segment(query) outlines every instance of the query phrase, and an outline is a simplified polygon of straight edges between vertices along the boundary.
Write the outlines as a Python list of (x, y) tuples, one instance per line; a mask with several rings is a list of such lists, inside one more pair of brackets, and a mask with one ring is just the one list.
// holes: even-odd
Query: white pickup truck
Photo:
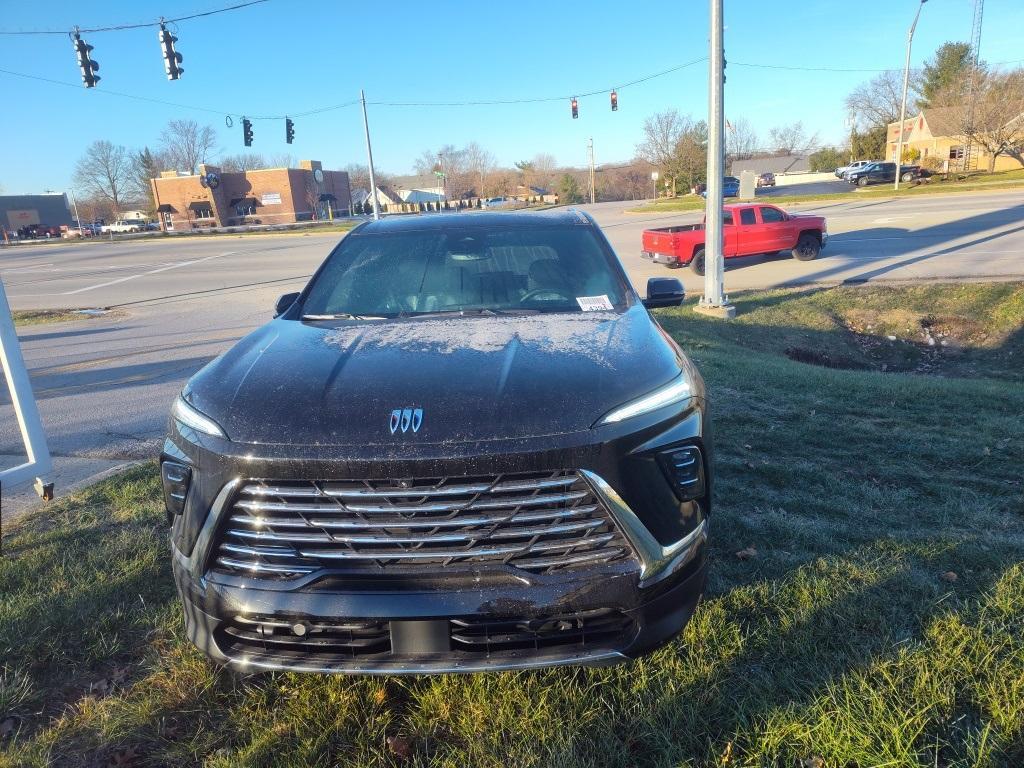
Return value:
[(134, 219), (136, 220), (118, 220), (111, 224), (104, 225), (100, 228), (102, 233), (130, 233), (147, 231), (146, 221)]

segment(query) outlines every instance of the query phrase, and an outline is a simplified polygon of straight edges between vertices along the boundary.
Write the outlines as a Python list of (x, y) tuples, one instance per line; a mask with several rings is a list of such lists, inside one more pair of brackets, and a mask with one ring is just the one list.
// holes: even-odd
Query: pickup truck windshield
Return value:
[(348, 235), (332, 253), (312, 284), (302, 305), (302, 318), (313, 320), (340, 317), (400, 317), (441, 313), (579, 312), (584, 310), (624, 308), (626, 287), (607, 250), (589, 228), (569, 225), (530, 228), (423, 230)]

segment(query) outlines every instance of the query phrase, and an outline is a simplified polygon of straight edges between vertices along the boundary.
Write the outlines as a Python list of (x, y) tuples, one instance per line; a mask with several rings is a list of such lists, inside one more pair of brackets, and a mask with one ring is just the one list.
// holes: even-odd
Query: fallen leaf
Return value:
[(738, 559), (743, 560), (747, 560), (758, 556), (758, 552), (754, 546), (749, 547), (736, 552), (735, 555)]
[(728, 742), (725, 750), (720, 758), (719, 765), (726, 766), (732, 763), (732, 752), (733, 746), (732, 742)]
[(948, 571), (943, 573), (940, 578), (945, 581), (952, 583), (957, 581), (958, 575), (952, 571)]
[(413, 750), (411, 740), (403, 736), (391, 736), (387, 738), (387, 745), (392, 754), (402, 760), (408, 760), (412, 755)]
[(813, 757), (801, 760), (801, 764), (802, 768), (825, 768), (825, 761), (820, 756), (813, 756)]
[(373, 698), (375, 703), (379, 705), (383, 704), (386, 699), (386, 692), (385, 688), (381, 687), (376, 690), (373, 694)]
[(18, 722), (16, 718), (12, 716), (0, 719), (0, 739), (6, 738), (13, 734), (17, 727)]

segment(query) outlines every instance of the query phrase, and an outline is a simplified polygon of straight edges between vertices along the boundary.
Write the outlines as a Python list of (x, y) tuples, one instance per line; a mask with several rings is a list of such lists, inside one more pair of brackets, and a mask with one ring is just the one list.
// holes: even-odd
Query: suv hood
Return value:
[[(277, 319), (249, 335), (198, 373), (185, 387), (185, 397), (197, 408), (217, 421), (233, 442), (316, 445), (433, 443), (537, 436), (586, 430), (607, 411), (675, 379), (683, 364), (677, 348), (666, 339), (641, 304), (622, 313), (600, 312), (514, 316), (478, 316), (329, 323)], [(423, 408), (420, 431), (390, 433), (391, 412), (403, 408)]]

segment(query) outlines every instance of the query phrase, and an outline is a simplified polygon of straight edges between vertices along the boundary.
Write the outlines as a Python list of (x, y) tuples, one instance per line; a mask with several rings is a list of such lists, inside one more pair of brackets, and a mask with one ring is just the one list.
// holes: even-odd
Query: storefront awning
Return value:
[(319, 197), (319, 202), (329, 202), (336, 203), (337, 201), (336, 196), (330, 193), (322, 193)]
[(157, 213), (176, 213), (176, 211), (172, 205), (168, 204), (161, 204), (157, 209)]
[(203, 210), (212, 209), (212, 202), (203, 200), (205, 201), (194, 201), (189, 204), (189, 208), (192, 210)]
[(250, 197), (244, 197), (242, 198), (235, 198), (230, 201), (230, 207), (240, 206), (247, 207), (256, 207), (260, 205), (259, 201), (257, 199)]

